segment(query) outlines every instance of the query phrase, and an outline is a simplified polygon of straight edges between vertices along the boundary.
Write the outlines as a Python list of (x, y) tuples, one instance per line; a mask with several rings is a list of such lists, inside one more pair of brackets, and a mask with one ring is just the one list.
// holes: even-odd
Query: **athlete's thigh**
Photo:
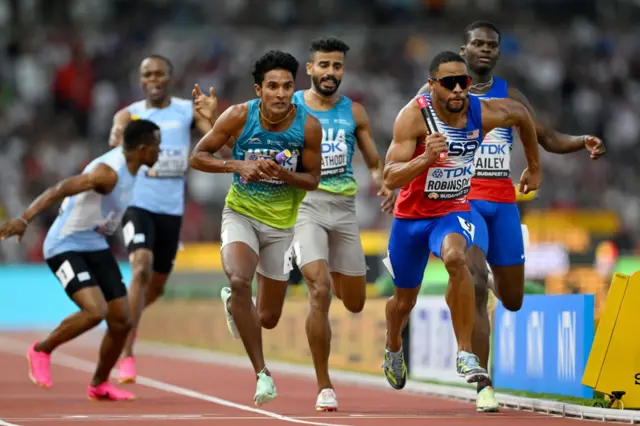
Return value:
[(127, 290), (118, 264), (110, 249), (100, 251), (83, 253), (88, 265), (95, 276), (106, 301), (107, 302), (122, 298), (126, 298), (127, 294)]
[(223, 266), (226, 274), (229, 278), (241, 279), (245, 281), (251, 282), (255, 274), (260, 249), (257, 232), (249, 218), (236, 212), (225, 206), (222, 213), (221, 236), (221, 254)]
[(288, 282), (290, 272), (293, 268), (294, 246), (293, 242), (294, 238), (294, 228), (283, 229), (279, 229), (257, 222), (257, 234), (259, 242), (259, 260), (257, 272), (265, 277), (275, 281)]
[(289, 275), (293, 267), (293, 247), (294, 229), (277, 229), (260, 223), (258, 235), (260, 242), (260, 257), (257, 270), (258, 282), (257, 303), (263, 325), (267, 328), (271, 328), (275, 326), (280, 318), (288, 284)]
[(123, 240), (129, 254), (139, 249), (153, 250), (157, 232), (154, 219), (151, 212), (137, 207), (129, 207), (124, 214), (122, 221), (122, 230)]
[(433, 219), (404, 219), (394, 218), (392, 226), (388, 246), (388, 257), (383, 262), (391, 275), (396, 287), (404, 289), (414, 289), (421, 286), (430, 253), (428, 241), (433, 225)]
[(155, 224), (156, 234), (155, 244), (153, 246), (153, 273), (167, 275), (172, 271), (179, 245), (182, 220), (181, 216), (168, 215), (162, 214), (153, 214)]
[(328, 263), (329, 255), (329, 244), (327, 231), (312, 212), (308, 210), (299, 212), (297, 221), (294, 230), (294, 249), (295, 261), (299, 269), (310, 263), (319, 260), (323, 260)]
[(475, 228), (473, 239), (473, 245), (480, 249), (486, 259), (490, 245), (488, 230), (486, 222), (479, 205), (473, 199), (469, 202), (471, 209), (470, 213), (471, 215), (471, 222)]
[(355, 205), (337, 205), (338, 211), (333, 214), (334, 222), (332, 229), (329, 234), (329, 264), (331, 272), (337, 272), (343, 275), (350, 276), (361, 276), (366, 275), (366, 265), (364, 253), (360, 236), (360, 232), (355, 211)]
[(475, 235), (475, 226), (472, 222), (472, 217), (470, 212), (454, 212), (440, 217), (434, 220), (434, 227), (429, 236), (429, 247), (436, 257), (441, 258), (441, 253), (443, 242), (447, 236), (454, 233), (463, 236), (466, 242), (466, 251), (470, 248), (473, 243)]
[(92, 287), (100, 291), (100, 286), (96, 276), (87, 263), (81, 252), (64, 252), (51, 257), (46, 260), (47, 264), (58, 280), (66, 293), (72, 300), (75, 293), (83, 289)]
[(515, 203), (497, 203), (495, 216), (486, 220), (490, 244), (487, 256), (487, 260), (491, 266), (507, 266), (524, 264), (525, 258), (523, 236), (519, 212)]

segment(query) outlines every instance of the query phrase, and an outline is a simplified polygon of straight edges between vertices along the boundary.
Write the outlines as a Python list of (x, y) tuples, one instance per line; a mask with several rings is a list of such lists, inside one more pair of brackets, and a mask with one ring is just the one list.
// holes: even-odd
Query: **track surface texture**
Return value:
[(0, 426), (51, 425), (111, 425), (130, 422), (137, 426), (151, 424), (245, 426), (300, 424), (324, 426), (380, 426), (392, 424), (396, 426), (438, 425), (457, 426), (571, 426), (590, 422), (506, 409), (494, 414), (475, 413), (475, 404), (439, 398), (426, 397), (376, 386), (345, 384), (340, 381), (339, 372), (333, 374), (340, 410), (333, 413), (317, 413), (314, 408), (317, 389), (314, 380), (308, 376), (279, 371), (277, 367), (271, 369), (278, 393), (275, 400), (261, 407), (254, 406), (255, 376), (245, 363), (235, 366), (202, 359), (176, 356), (174, 352), (150, 347), (137, 353), (138, 382), (126, 387), (136, 394), (138, 400), (120, 403), (88, 401), (85, 391), (97, 358), (98, 346), (95, 336), (78, 339), (58, 349), (52, 356), (54, 388), (46, 390), (34, 385), (28, 378), (25, 353), (30, 343), (45, 333), (5, 333), (0, 336), (0, 363), (2, 370), (0, 377)]

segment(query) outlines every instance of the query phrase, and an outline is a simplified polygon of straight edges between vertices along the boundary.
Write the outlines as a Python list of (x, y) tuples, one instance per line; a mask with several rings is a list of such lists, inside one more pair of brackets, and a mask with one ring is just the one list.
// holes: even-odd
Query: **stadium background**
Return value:
[[(193, 83), (216, 88), (221, 109), (254, 96), (250, 73), (253, 60), (271, 47), (291, 52), (304, 64), (310, 39), (335, 34), (351, 45), (341, 92), (364, 104), (372, 120), (375, 140), (383, 156), (388, 146), (395, 114), (426, 80), (428, 61), (438, 50), (458, 50), (463, 28), (474, 19), (490, 19), (503, 30), (502, 59), (496, 73), (524, 92), (537, 109), (540, 120), (562, 131), (574, 134), (592, 133), (604, 138), (609, 152), (595, 163), (583, 152), (562, 156), (542, 152), (543, 186), (536, 199), (519, 205), (531, 238), (526, 267), (528, 292), (542, 294), (594, 294), (596, 323), (605, 301), (612, 271), (628, 273), (640, 269), (640, 192), (637, 188), (639, 155), (640, 43), (637, 26), (640, 9), (638, 1), (536, 0), (351, 0), (318, 2), (287, 0), (176, 1), (56, 0), (0, 0), (0, 114), (0, 221), (20, 213), (37, 194), (60, 179), (79, 172), (89, 160), (107, 150), (107, 137), (114, 111), (142, 97), (137, 74), (139, 61), (147, 54), (159, 53), (172, 59), (175, 69), (174, 96), (188, 97)], [(240, 352), (242, 346), (228, 338), (217, 294), (226, 281), (220, 269), (219, 240), (220, 214), (231, 177), (188, 172), (187, 205), (181, 239), (183, 243), (165, 298), (144, 316), (140, 337)], [(358, 158), (354, 167), (360, 189), (357, 199), (358, 216), (369, 267), (370, 296), (364, 313), (353, 317), (335, 302), (331, 311), (334, 333), (332, 366), (379, 373), (384, 336), (384, 300), (391, 290), (390, 281), (381, 264), (391, 219), (379, 212), (379, 202), (362, 159)], [(4, 241), (0, 246), (0, 328), (52, 327), (69, 306), (55, 279), (43, 265), (41, 243), (58, 210), (54, 208), (34, 221), (21, 245)], [(294, 276), (281, 325), (266, 334), (267, 356), (303, 362), (309, 361), (303, 329), (306, 310), (305, 291)], [(423, 293), (442, 295), (448, 278), (440, 262), (433, 259), (425, 274)], [(516, 180), (524, 165), (521, 147), (516, 143), (513, 165)], [(119, 235), (112, 242), (127, 275), (129, 271)], [(303, 67), (297, 81), (297, 88), (309, 87)]]

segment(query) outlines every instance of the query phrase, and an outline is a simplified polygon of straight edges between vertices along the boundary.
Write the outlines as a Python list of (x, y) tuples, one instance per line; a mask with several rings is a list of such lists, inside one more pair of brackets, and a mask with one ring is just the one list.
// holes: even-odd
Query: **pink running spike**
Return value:
[(27, 356), (29, 367), (29, 376), (32, 382), (46, 389), (53, 387), (53, 382), (51, 378), (50, 367), (50, 363), (51, 355), (43, 352), (39, 352), (35, 350), (36, 342), (34, 342), (27, 351)]
[(119, 374), (118, 379), (120, 384), (129, 383), (136, 383), (136, 374), (135, 361), (134, 357), (128, 357), (124, 358), (120, 361), (119, 370)]
[(108, 382), (105, 382), (97, 386), (88, 386), (88, 398), (95, 401), (99, 400), (122, 401), (128, 401), (136, 399), (135, 395), (125, 390), (120, 389)]

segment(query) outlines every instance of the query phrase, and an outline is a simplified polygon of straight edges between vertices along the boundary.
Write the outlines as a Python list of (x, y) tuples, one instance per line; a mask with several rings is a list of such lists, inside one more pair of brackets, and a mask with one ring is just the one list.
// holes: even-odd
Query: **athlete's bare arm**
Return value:
[(117, 173), (110, 167), (104, 164), (98, 164), (94, 169), (87, 173), (70, 177), (61, 181), (55, 185), (48, 188), (30, 204), (28, 208), (19, 217), (6, 222), (0, 229), (0, 239), (4, 239), (12, 236), (17, 235), (20, 241), (26, 229), (28, 223), (32, 221), (39, 213), (45, 210), (67, 197), (89, 191), (95, 191), (101, 194), (105, 195), (110, 193), (116, 185), (118, 178)]
[(320, 181), (322, 161), (321, 149), (322, 139), (322, 128), (318, 119), (308, 114), (305, 125), (304, 147), (301, 152), (301, 161), (304, 172), (295, 172), (287, 170), (273, 161), (261, 159), (257, 161), (259, 170), (271, 178), (279, 179), (288, 184), (302, 189), (306, 191), (312, 191), (317, 189)]
[(427, 129), (421, 114), (416, 103), (413, 99), (401, 110), (395, 120), (393, 132), (393, 139), (387, 153), (383, 175), (385, 185), (391, 189), (396, 189), (407, 185), (437, 160), (440, 152), (447, 152), (446, 139), (441, 135), (436, 133), (427, 137), (425, 153), (412, 160), (418, 141), (427, 135)]
[(522, 103), (529, 111), (534, 120), (538, 143), (542, 146), (545, 151), (549, 152), (562, 154), (576, 152), (586, 148), (593, 159), (597, 159), (606, 151), (602, 140), (594, 136), (587, 135), (577, 136), (565, 134), (556, 131), (543, 125), (537, 120), (535, 110), (525, 96), (519, 90), (509, 87), (508, 94), (510, 98)]
[(396, 197), (395, 193), (384, 185), (383, 172), (384, 164), (377, 149), (372, 137), (369, 117), (364, 107), (360, 103), (352, 102), (352, 112), (356, 126), (356, 130), (355, 135), (358, 146), (369, 169), (373, 180), (379, 190), (377, 195), (385, 197), (381, 203), (382, 211), (389, 213), (392, 212)]
[(373, 179), (378, 188), (382, 187), (383, 183), (382, 173), (384, 165), (373, 140), (369, 117), (364, 107), (360, 103), (352, 102), (352, 112), (356, 126), (356, 130), (355, 134), (358, 147), (362, 154), (365, 162), (371, 173)]
[(541, 178), (537, 137), (534, 122), (527, 108), (520, 102), (510, 99), (489, 99), (487, 100), (481, 99), (483, 131), (485, 135), (495, 128), (506, 127), (516, 127), (523, 145), (528, 166), (524, 173), (520, 183), (521, 187), (521, 192), (527, 193), (539, 187)]
[(213, 155), (219, 151), (232, 140), (239, 136), (246, 122), (248, 111), (248, 104), (245, 103), (232, 106), (223, 112), (209, 131), (205, 134), (194, 148), (190, 156), (190, 167), (204, 172), (213, 173), (230, 173), (237, 172), (239, 173), (245, 162), (240, 160), (223, 160)]
[(123, 108), (116, 113), (113, 118), (113, 122), (109, 138), (109, 146), (112, 148), (122, 145), (124, 129), (126, 126), (132, 119), (131, 115), (128, 108)]

